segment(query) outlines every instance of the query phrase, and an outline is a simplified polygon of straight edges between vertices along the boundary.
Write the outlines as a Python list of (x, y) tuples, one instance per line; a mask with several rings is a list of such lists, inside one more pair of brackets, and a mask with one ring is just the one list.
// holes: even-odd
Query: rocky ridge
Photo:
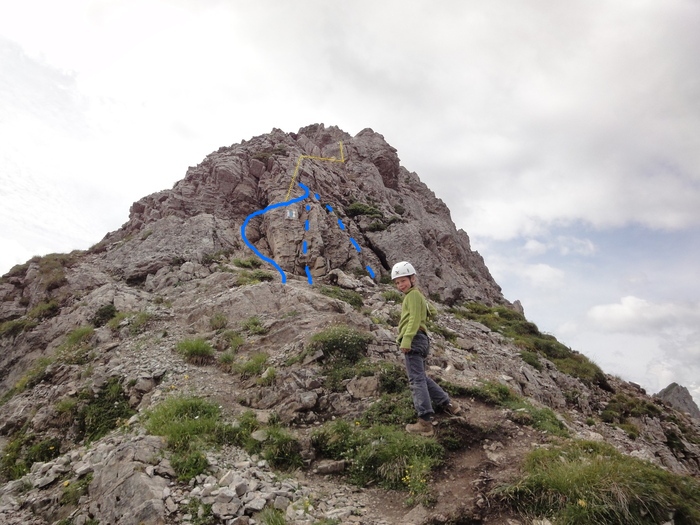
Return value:
[[(351, 137), (339, 130), (316, 124), (291, 135), (278, 130), (211, 154), (171, 190), (148, 196), (133, 205), (128, 223), (86, 252), (38, 257), (12, 270), (0, 281), (0, 396), (0, 446), (7, 455), (16, 451), (30, 457), (33, 445), (46, 444), (46, 452), (19, 477), (0, 486), (0, 522), (9, 524), (176, 523), (259, 523), (264, 508), (280, 508), (289, 524), (340, 523), (378, 524), (471, 522), (516, 525), (528, 522), (491, 504), (490, 488), (517, 475), (519, 463), (526, 452), (549, 443), (552, 437), (513, 411), (461, 393), (454, 398), (468, 412), (459, 425), (463, 444), (433, 476), (434, 508), (405, 507), (406, 493), (342, 484), (337, 476), (347, 465), (322, 458), (311, 441), (313, 431), (334, 418), (356, 420), (382, 399), (378, 374), (349, 376), (334, 389), (322, 353), (312, 352), (311, 337), (331, 326), (347, 325), (372, 335), (366, 358), (370, 363), (402, 366), (393, 342), (393, 325), (399, 305), (390, 285), (381, 282), (391, 262), (417, 252), (422, 283), (441, 313), (432, 333), (431, 375), (463, 388), (497, 383), (542, 408), (554, 410), (563, 428), (576, 438), (609, 442), (623, 453), (649, 461), (675, 473), (700, 476), (699, 424), (633, 385), (608, 375), (589, 382), (560, 371), (554, 361), (541, 354), (536, 362), (523, 358), (521, 348), (497, 329), (464, 317), (461, 305), (471, 302), (512, 309), (478, 255), (470, 250), (467, 234), (456, 230), (444, 205), (412, 174), (399, 165), (396, 151), (370, 129)], [(250, 409), (262, 423), (277, 417), (299, 442), (303, 468), (283, 474), (262, 458), (230, 445), (207, 450), (207, 471), (188, 480), (177, 480), (164, 439), (147, 433), (148, 412), (168, 399), (183, 395), (212, 400), (233, 425)], [(305, 231), (279, 213), (251, 221), (250, 241), (287, 271), (286, 285), (277, 273), (248, 268), (251, 252), (241, 239), (240, 226), (248, 215), (284, 198), (296, 158), (301, 154), (327, 158), (340, 155), (337, 143), (343, 141), (346, 164), (318, 161), (303, 165), (300, 178), (322, 198), (297, 209), (299, 221), (309, 221), (308, 254), (299, 248)], [(87, 403), (117, 382), (132, 413), (106, 435), (89, 444), (76, 417), (66, 417), (65, 407)], [(269, 383), (216, 366), (229, 347), (222, 325), (241, 334), (238, 361), (264, 352)], [(206, 340), (215, 349), (217, 360), (193, 365), (177, 351), (178, 343), (191, 337)], [(339, 218), (363, 250), (352, 250), (336, 225)], [(84, 327), (85, 339), (75, 348), (68, 344)], [(617, 420), (631, 403), (646, 410), (627, 410), (624, 422)], [(361, 270), (367, 266), (377, 269), (375, 280)], [(260, 329), (247, 330), (247, 322), (254, 316)], [(311, 268), (314, 285), (308, 284), (304, 266)], [(99, 315), (110, 310), (109, 324)], [(347, 298), (362, 302), (352, 307)]]

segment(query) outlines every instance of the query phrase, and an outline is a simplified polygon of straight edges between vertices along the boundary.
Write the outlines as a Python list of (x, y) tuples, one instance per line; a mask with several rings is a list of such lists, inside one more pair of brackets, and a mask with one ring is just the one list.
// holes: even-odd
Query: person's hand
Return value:
[(410, 352), (411, 350), (411, 348), (401, 348), (401, 351), (405, 354)]

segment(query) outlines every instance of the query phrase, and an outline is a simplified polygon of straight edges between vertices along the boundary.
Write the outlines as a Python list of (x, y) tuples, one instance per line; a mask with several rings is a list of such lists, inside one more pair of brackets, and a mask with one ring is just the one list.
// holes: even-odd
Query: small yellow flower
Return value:
[(70, 485), (70, 481), (66, 480), (68, 481), (64, 481), (63, 484), (64, 487), (68, 487)]
[(579, 499), (578, 502), (577, 502), (580, 507), (586, 507), (587, 504), (585, 500), (581, 499)]
[(355, 426), (359, 426), (360, 424), (360, 422), (358, 421), (356, 421), (354, 422)]
[(187, 374), (185, 374), (184, 379), (187, 380), (189, 379), (189, 375)]

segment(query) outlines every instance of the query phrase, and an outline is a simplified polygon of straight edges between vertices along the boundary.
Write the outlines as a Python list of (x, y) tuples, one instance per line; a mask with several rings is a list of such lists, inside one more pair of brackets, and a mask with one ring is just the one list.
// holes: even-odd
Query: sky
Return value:
[(171, 187), (211, 152), (278, 128), (291, 133), (314, 122), (335, 125), (352, 135), (371, 127), (397, 149), (402, 165), (415, 173), (449, 206), (456, 226), (466, 231), (509, 301), (520, 300), (530, 321), (595, 362), (606, 372), (640, 384), (652, 394), (674, 381), (687, 387), (700, 405), (700, 169), (700, 3), (695, 0), (522, 0), (373, 1), (283, 0), (0, 0), (0, 274), (35, 255), (89, 248), (128, 220), (129, 205), (146, 195)]

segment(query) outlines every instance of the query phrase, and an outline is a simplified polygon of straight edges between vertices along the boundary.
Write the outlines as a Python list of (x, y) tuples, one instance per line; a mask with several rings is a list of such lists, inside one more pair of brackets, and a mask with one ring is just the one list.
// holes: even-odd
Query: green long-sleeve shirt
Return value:
[(412, 340), (420, 329), (427, 333), (427, 319), (437, 314), (435, 307), (427, 301), (422, 293), (417, 288), (411, 288), (404, 296), (398, 330), (397, 344), (402, 348), (411, 348)]

